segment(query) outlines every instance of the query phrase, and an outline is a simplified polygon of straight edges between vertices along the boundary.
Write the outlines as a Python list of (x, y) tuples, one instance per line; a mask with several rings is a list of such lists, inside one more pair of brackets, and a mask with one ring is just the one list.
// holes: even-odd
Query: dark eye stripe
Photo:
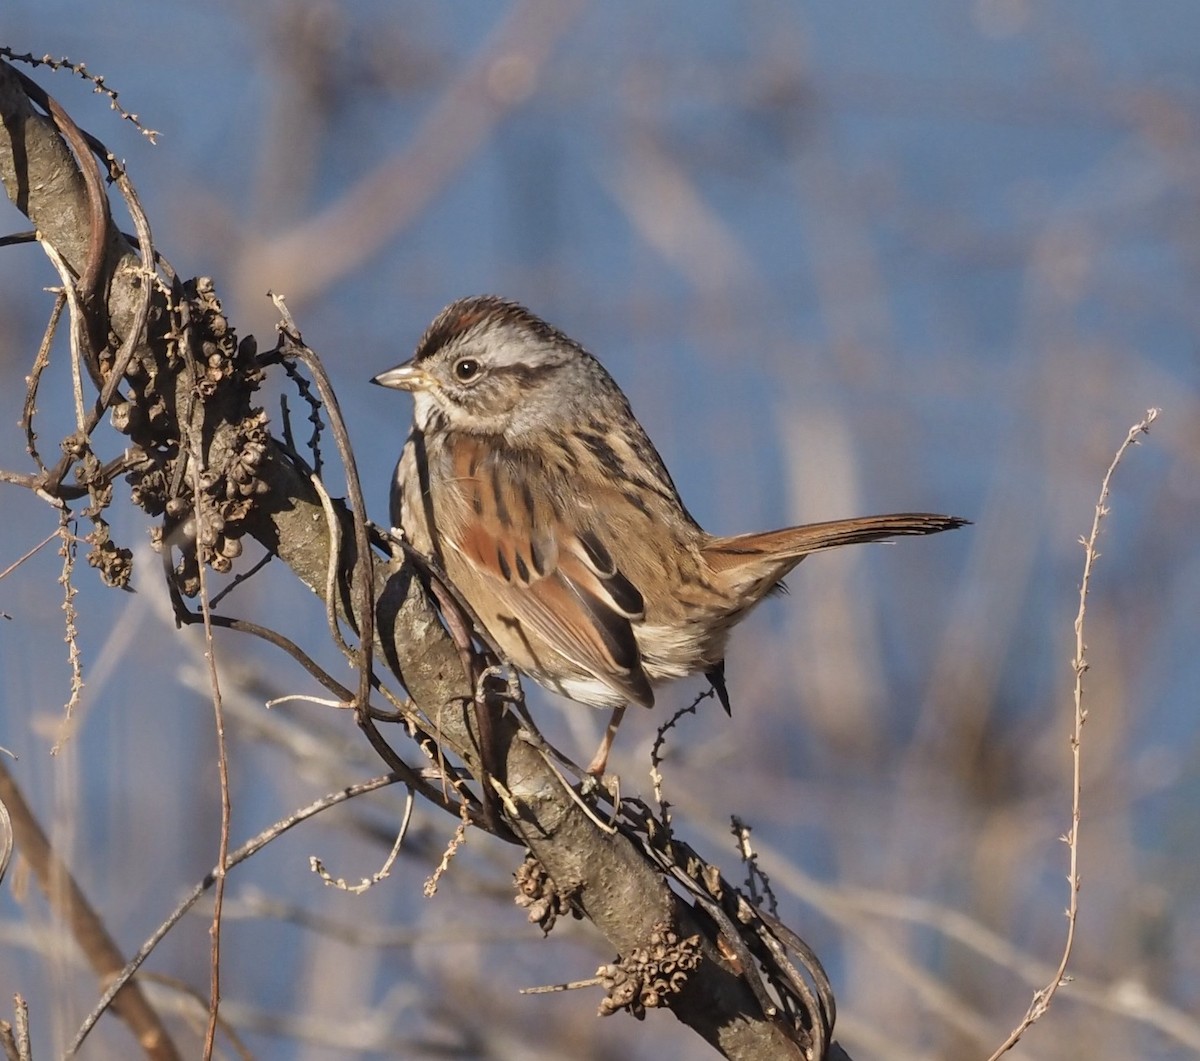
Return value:
[(541, 364), (537, 365), (519, 364), (509, 364), (490, 367), (493, 376), (505, 376), (513, 378), (523, 387), (529, 387), (540, 379), (557, 371), (559, 367), (557, 364)]

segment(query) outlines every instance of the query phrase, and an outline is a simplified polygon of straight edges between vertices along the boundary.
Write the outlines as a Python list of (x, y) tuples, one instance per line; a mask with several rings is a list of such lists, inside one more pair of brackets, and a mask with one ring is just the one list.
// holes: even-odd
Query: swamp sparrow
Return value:
[(720, 538), (704, 531), (686, 510), (667, 470), (613, 378), (582, 346), (519, 305), (490, 296), (453, 302), (430, 325), (411, 360), (375, 377), (373, 383), (414, 393), (414, 424), (397, 466), (391, 497), (391, 520), (412, 546), (439, 564), (510, 662), (544, 686), (581, 703), (615, 710), (589, 772), (602, 775), (615, 730), (627, 703), (652, 706), (654, 684), (706, 671), (725, 704), (722, 668), (728, 632), (809, 553), (843, 545), (940, 532), (968, 522), (952, 516), (918, 513), (870, 516)]

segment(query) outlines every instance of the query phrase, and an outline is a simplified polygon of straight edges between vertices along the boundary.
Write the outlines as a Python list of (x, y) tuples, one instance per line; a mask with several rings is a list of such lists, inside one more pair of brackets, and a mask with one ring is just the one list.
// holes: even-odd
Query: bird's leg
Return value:
[(597, 778), (602, 777), (605, 771), (607, 761), (617, 729), (623, 717), (627, 705), (622, 705), (614, 709), (608, 724), (602, 741), (586, 771), (590, 775)]

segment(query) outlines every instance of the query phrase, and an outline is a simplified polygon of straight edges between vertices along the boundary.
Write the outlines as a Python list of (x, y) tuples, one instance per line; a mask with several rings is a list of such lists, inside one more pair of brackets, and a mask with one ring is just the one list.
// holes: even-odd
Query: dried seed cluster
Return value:
[(85, 537), (93, 546), (87, 557), (88, 564), (98, 570), (105, 584), (115, 588), (124, 588), (128, 583), (132, 574), (133, 558), (131, 550), (117, 546), (111, 539), (109, 525), (103, 518), (95, 517), (93, 531)]
[(129, 582), (132, 572), (132, 551), (118, 546), (111, 540), (110, 526), (101, 515), (111, 503), (113, 494), (112, 476), (104, 468), (92, 450), (90, 440), (83, 432), (77, 432), (63, 439), (61, 446), (64, 452), (75, 462), (75, 479), (88, 490), (89, 503), (80, 515), (92, 522), (93, 530), (83, 537), (92, 546), (87, 556), (88, 564), (99, 571), (104, 582), (111, 587), (124, 588)]
[(261, 383), (264, 374), (255, 361), (256, 347), (251, 337), (239, 344), (235, 332), (224, 315), (211, 278), (201, 277), (189, 282), (184, 288), (189, 297), (191, 325), (194, 329), (193, 342), (198, 344), (200, 374), (196, 382), (196, 389), (201, 398), (207, 401), (215, 397), (224, 382), (232, 380), (252, 391)]
[[(163, 525), (151, 534), (155, 548), (176, 547), (181, 553), (175, 572), (180, 590), (190, 597), (199, 592), (199, 564), (204, 563), (225, 574), (242, 550), (241, 537), (255, 498), (270, 489), (261, 471), (268, 449), (268, 420), (263, 410), (249, 407), (248, 398), (264, 378), (252, 337), (240, 342), (225, 316), (210, 279), (198, 278), (181, 285), (181, 297), (170, 314), (160, 310), (152, 322), (164, 341), (150, 346), (167, 351), (165, 358), (135, 357), (126, 372), (129, 400), (113, 407), (113, 426), (132, 437), (139, 460), (129, 477), (133, 500), (151, 515), (164, 515)], [(204, 466), (197, 479), (191, 463), (198, 445)], [(185, 442), (185, 420), (194, 440)]]
[(618, 963), (602, 966), (596, 973), (608, 995), (599, 1006), (599, 1015), (604, 1017), (625, 1008), (637, 1019), (644, 1019), (646, 1009), (665, 1005), (668, 997), (681, 991), (691, 971), (698, 967), (702, 959), (699, 934), (682, 939), (671, 927), (661, 924), (652, 931), (647, 947), (635, 949)]
[(529, 853), (514, 874), (514, 883), (517, 893), (514, 901), (517, 905), (528, 909), (528, 920), (539, 925), (545, 934), (549, 933), (559, 917), (569, 914), (578, 920), (583, 916), (571, 900), (571, 895), (560, 891), (541, 863)]

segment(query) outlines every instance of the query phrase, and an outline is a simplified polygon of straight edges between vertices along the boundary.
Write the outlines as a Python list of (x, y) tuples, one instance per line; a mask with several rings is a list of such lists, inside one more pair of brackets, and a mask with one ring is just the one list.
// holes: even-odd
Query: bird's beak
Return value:
[(381, 386), (408, 391), (416, 391), (428, 389), (432, 384), (432, 378), (418, 366), (409, 361), (388, 370), (374, 377), (371, 382)]

